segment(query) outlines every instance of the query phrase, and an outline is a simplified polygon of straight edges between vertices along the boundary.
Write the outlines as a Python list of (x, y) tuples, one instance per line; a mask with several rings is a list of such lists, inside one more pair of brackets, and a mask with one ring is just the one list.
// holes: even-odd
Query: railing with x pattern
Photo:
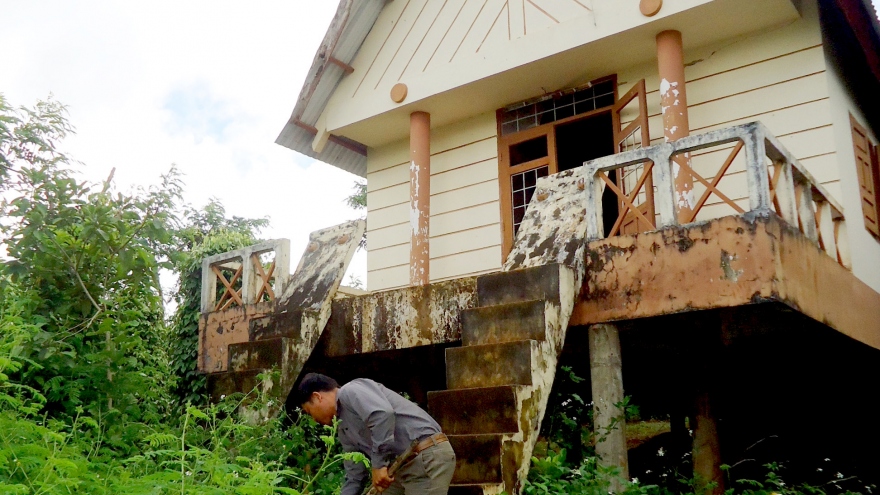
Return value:
[[(721, 216), (706, 215), (707, 204), (711, 196), (716, 196), (716, 211), (753, 212), (774, 212), (789, 224), (797, 228), (843, 266), (851, 268), (843, 209), (827, 191), (760, 122), (752, 122), (601, 158), (585, 163), (582, 171), (586, 196), (586, 239), (597, 239), (621, 234), (624, 224), (639, 224), (639, 232)], [(711, 179), (704, 178), (691, 163), (691, 158), (701, 151), (726, 146), (731, 149)], [(744, 152), (744, 173), (748, 192), (747, 209), (743, 207), (746, 199), (737, 202), (722, 191), (719, 185), (722, 179), (741, 180), (743, 173), (731, 173), (731, 167)], [(619, 211), (613, 225), (606, 231), (603, 221), (602, 196), (606, 187), (615, 195)], [(696, 186), (703, 189), (699, 199), (675, 192), (675, 176), (682, 173), (691, 175)], [(645, 214), (645, 201), (653, 201), (655, 215)], [(639, 170), (636, 174), (616, 173), (617, 181), (611, 178), (610, 171)], [(654, 192), (643, 190), (653, 177)], [(690, 212), (679, 218), (680, 209)], [(630, 177), (623, 182), (620, 177)]]
[(237, 250), (208, 257), (202, 261), (202, 277), (201, 312), (206, 312), (223, 310), (236, 306), (243, 306), (260, 302), (274, 300), (281, 294), (289, 276), (289, 239), (280, 239), (265, 242)]

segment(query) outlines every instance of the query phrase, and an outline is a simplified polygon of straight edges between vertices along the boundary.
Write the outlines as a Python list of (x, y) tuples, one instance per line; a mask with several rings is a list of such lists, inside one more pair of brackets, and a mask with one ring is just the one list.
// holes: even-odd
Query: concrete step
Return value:
[(476, 388), (455, 390), (433, 391), (428, 393), (428, 411), (438, 422), (446, 434), (483, 434), (514, 433), (518, 432), (516, 389), (512, 386), (502, 386), (500, 387)]
[(527, 340), (544, 340), (545, 334), (545, 300), (540, 300), (480, 307), (463, 311), (462, 316), (462, 342), (464, 346)]
[(498, 483), (502, 482), (501, 459), (501, 435), (486, 434), (488, 435), (448, 435), (449, 440), (456, 454), (456, 466), (452, 484), (477, 484)]
[(207, 375), (207, 388), (210, 394), (212, 402), (218, 402), (224, 397), (236, 393), (242, 393), (247, 394), (259, 384), (257, 376), (265, 371), (264, 369), (254, 369), (244, 371), (232, 372), (212, 373)]
[(302, 310), (296, 310), (287, 312), (279, 313), (264, 317), (251, 320), (249, 327), (249, 340), (254, 341), (271, 339), (284, 337), (293, 338), (298, 337), (300, 333), (302, 318)]
[(452, 348), (446, 349), (446, 367), (447, 389), (451, 390), (509, 385), (532, 385), (532, 358), (537, 342), (533, 340), (520, 341)]
[(505, 272), (498, 272), (477, 277), (477, 307), (515, 303), (534, 300), (544, 300), (558, 303), (560, 299), (560, 271), (568, 269), (559, 265), (554, 264)]
[(282, 355), (286, 338), (275, 338), (250, 342), (230, 344), (228, 348), (228, 357), (229, 361), (228, 366), (228, 371), (241, 371), (257, 369), (267, 369), (281, 365)]

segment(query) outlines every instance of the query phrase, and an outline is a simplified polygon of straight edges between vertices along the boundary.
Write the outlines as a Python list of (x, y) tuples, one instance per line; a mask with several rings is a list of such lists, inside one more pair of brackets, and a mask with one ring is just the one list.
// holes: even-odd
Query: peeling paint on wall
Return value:
[(334, 301), (327, 331), (330, 345), (328, 352), (332, 355), (342, 355), (364, 353), (451, 342), (461, 340), (461, 312), (476, 305), (476, 278), (468, 277), (424, 286), (402, 288)]

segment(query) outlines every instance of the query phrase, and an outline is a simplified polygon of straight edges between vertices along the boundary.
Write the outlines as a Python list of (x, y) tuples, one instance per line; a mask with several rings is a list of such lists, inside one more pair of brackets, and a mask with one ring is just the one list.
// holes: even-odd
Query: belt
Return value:
[(430, 447), (448, 441), (447, 436), (442, 432), (433, 435), (421, 441), (417, 445), (413, 450), (413, 454), (417, 454), (416, 455)]

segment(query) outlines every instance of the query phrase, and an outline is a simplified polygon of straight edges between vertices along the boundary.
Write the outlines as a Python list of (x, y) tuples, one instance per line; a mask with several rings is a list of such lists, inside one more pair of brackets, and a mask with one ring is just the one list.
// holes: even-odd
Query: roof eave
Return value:
[(359, 176), (366, 177), (366, 146), (341, 136), (332, 136), (320, 152), (314, 151), (312, 144), (318, 131), (316, 125), (329, 100), (342, 78), (347, 74), (340, 64), (331, 62), (331, 57), (344, 65), (349, 65), (375, 22), (386, 0), (340, 0), (339, 6), (317, 51), (291, 115), (275, 142), (281, 145)]

